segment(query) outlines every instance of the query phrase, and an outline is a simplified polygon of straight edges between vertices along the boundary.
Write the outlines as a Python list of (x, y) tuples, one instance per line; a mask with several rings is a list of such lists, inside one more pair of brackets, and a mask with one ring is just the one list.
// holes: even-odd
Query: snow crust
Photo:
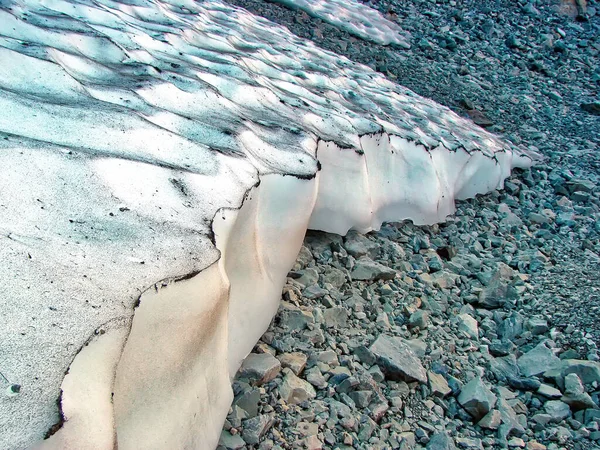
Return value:
[(380, 12), (355, 0), (269, 0), (283, 5), (291, 9), (299, 9), (313, 17), (318, 18), (362, 39), (385, 45), (393, 44), (401, 46), (407, 46), (406, 34), (398, 24), (383, 17)]
[(501, 187), (513, 167), (527, 167), (535, 156), (505, 143), (447, 109), (394, 84), (368, 68), (318, 48), (270, 22), (218, 1), (4, 0), (0, 4), (0, 278), (6, 282), (0, 306), (4, 326), (0, 327), (0, 371), (11, 382), (24, 386), (17, 397), (0, 396), (0, 448), (26, 448), (36, 443), (59, 418), (56, 403), (62, 386), (63, 427), (39, 448), (213, 448), (232, 397), (229, 381), (277, 311), (282, 284), (295, 259), (307, 227), (344, 234), (350, 228), (368, 232), (387, 220), (411, 219), (420, 224), (440, 221), (453, 211), (454, 201)]

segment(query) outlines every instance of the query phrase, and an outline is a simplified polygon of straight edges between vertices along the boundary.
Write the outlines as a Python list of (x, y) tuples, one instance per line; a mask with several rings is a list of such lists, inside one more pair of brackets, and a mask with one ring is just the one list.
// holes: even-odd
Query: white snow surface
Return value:
[(66, 424), (40, 447), (65, 449), (214, 448), (232, 396), (229, 381), (276, 313), (283, 282), (298, 252), (307, 227), (339, 233), (377, 229), (383, 221), (411, 219), (418, 223), (437, 223), (453, 212), (454, 200), (500, 188), (513, 167), (527, 167), (536, 156), (510, 146), (447, 109), (392, 82), (368, 68), (321, 49), (266, 20), (218, 1), (168, 0), (0, 0), (0, 278), (4, 283), (0, 302), (0, 393), (5, 391), (8, 382), (23, 385), (18, 396), (0, 395), (0, 448), (19, 449), (33, 446), (59, 418), (59, 394)]
[(283, 5), (291, 9), (299, 9), (313, 17), (318, 18), (347, 32), (363, 39), (383, 45), (393, 44), (404, 47), (410, 47), (407, 41), (407, 33), (396, 23), (385, 18), (380, 12), (361, 3), (356, 0), (268, 0)]

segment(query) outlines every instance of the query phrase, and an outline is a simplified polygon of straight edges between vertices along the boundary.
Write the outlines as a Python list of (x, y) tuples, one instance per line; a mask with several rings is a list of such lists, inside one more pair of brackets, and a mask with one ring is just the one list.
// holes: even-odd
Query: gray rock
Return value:
[(318, 367), (314, 366), (306, 371), (306, 378), (309, 383), (319, 389), (323, 389), (327, 387), (328, 384), (327, 381)]
[(359, 359), (362, 362), (368, 367), (373, 365), (376, 361), (375, 355), (365, 346), (361, 345), (354, 349), (354, 353)]
[(589, 409), (584, 412), (584, 423), (588, 423), (594, 420), (600, 424), (600, 409)]
[(570, 180), (566, 183), (570, 193), (581, 191), (580, 192), (592, 193), (596, 189), (596, 185), (593, 181), (581, 178), (574, 178)]
[(414, 449), (416, 445), (416, 438), (414, 433), (407, 431), (406, 432), (402, 432), (397, 439), (400, 443), (400, 448), (401, 450), (405, 450)]
[(478, 438), (457, 437), (455, 441), (459, 448), (470, 450), (483, 450), (482, 440)]
[(324, 297), (329, 294), (329, 291), (317, 285), (313, 285), (308, 287), (302, 291), (302, 296), (308, 299), (319, 299)]
[(483, 418), (486, 414), (490, 412), (495, 405), (497, 398), (484, 383), (480, 377), (475, 377), (463, 387), (459, 396), (458, 397), (458, 403), (478, 421)]
[(231, 426), (236, 428), (241, 427), (242, 421), (243, 420), (250, 418), (249, 414), (243, 409), (237, 405), (234, 404), (231, 408), (231, 412), (227, 415), (227, 420), (231, 425)]
[(418, 358), (421, 358), (425, 357), (427, 350), (427, 344), (421, 339), (408, 339), (404, 341), (413, 351)]
[(349, 376), (342, 380), (341, 382), (337, 383), (336, 390), (339, 393), (344, 393), (346, 394), (353, 390), (358, 386), (359, 382), (357, 378), (353, 376)]
[(282, 367), (291, 369), (295, 375), (300, 375), (304, 369), (306, 365), (307, 361), (307, 357), (304, 353), (296, 352), (291, 353), (285, 353), (278, 356), (280, 362)]
[(386, 330), (390, 329), (391, 325), (388, 314), (383, 312), (383, 313), (378, 314), (377, 318), (375, 322), (377, 325)]
[(358, 435), (358, 440), (364, 442), (368, 442), (371, 437), (377, 428), (377, 423), (364, 414), (361, 418), (360, 423), (361, 423), (360, 428)]
[(501, 425), (502, 421), (502, 416), (499, 410), (492, 410), (483, 417), (478, 423), (479, 426), (486, 429), (496, 430)]
[(333, 267), (327, 267), (324, 272), (321, 278), (321, 282), (330, 284), (336, 288), (340, 288), (344, 285), (346, 281), (346, 277), (345, 273), (341, 270)]
[(576, 202), (585, 203), (589, 201), (590, 199), (590, 194), (585, 192), (579, 191), (575, 191), (577, 192), (572, 193), (570, 197), (572, 201)]
[(528, 215), (528, 219), (533, 223), (538, 224), (547, 224), (552, 222), (551, 218), (546, 215), (542, 213), (540, 213), (533, 212)]
[(426, 329), (429, 323), (429, 315), (427, 311), (419, 310), (410, 316), (409, 321), (409, 325), (411, 328)]
[(431, 436), (430, 440), (427, 444), (426, 449), (429, 450), (456, 450), (456, 446), (455, 446), (453, 438), (449, 436), (446, 432), (436, 432)]
[[(323, 448), (323, 444), (316, 435), (310, 435), (303, 439), (303, 443), (304, 447), (307, 450), (322, 450)], [(259, 450), (271, 450), (269, 449), (260, 449), (259, 447)], [(278, 447), (279, 450), (282, 447)]]
[(522, 374), (527, 377), (538, 375), (543, 373), (560, 362), (560, 359), (547, 347), (542, 343), (518, 358), (517, 363)]
[(246, 443), (239, 434), (232, 435), (229, 431), (222, 430), (218, 445), (223, 447), (227, 450), (238, 450), (243, 448), (246, 444)]
[(478, 322), (470, 315), (465, 313), (458, 315), (458, 329), (463, 332), (472, 339), (476, 340), (480, 339), (479, 338)]
[(303, 245), (300, 250), (299, 254), (296, 261), (300, 265), (300, 269), (301, 268), (305, 267), (313, 261), (313, 256), (311, 252), (307, 247)]
[(560, 353), (559, 358), (562, 360), (573, 359), (577, 359), (579, 355), (579, 353), (575, 350), (572, 348), (570, 348), (564, 351), (565, 352)]
[(387, 378), (392, 380), (419, 381), (423, 383), (427, 382), (427, 377), (426, 372), (420, 361), (413, 351), (401, 338), (384, 335), (380, 335), (371, 346), (370, 351), (377, 357), (377, 364), (385, 374)]
[(317, 361), (327, 364), (330, 366), (337, 366), (339, 365), (339, 361), (338, 356), (335, 351), (331, 350), (326, 350), (320, 352), (316, 355)]
[(245, 359), (239, 371), (239, 376), (246, 378), (260, 385), (272, 380), (278, 375), (281, 369), (280, 361), (269, 353), (265, 353), (257, 354), (251, 353)]
[(427, 371), (427, 375), (429, 383), (429, 386), (433, 395), (443, 398), (450, 394), (452, 391), (443, 375), (439, 374), (429, 371)]
[[(600, 431), (593, 431), (595, 432), (591, 432), (589, 436), (590, 440), (595, 441), (600, 441)], [(599, 113), (598, 115), (600, 115)]]
[(347, 327), (348, 311), (346, 308), (340, 306), (326, 309), (323, 314), (325, 322), (325, 325), (329, 328), (335, 327), (336, 328), (343, 328)]
[(511, 448), (524, 448), (526, 444), (525, 443), (523, 439), (514, 437), (508, 441), (508, 447)]
[[(436, 288), (441, 289), (449, 289), (456, 285), (456, 281), (459, 277), (455, 274), (445, 270), (442, 270), (429, 275), (430, 281)], [(423, 274), (422, 277), (424, 280), (426, 274)]]
[(284, 369), (285, 375), (283, 382), (280, 387), (279, 392), (282, 399), (289, 404), (297, 404), (316, 397), (316, 393), (312, 385), (308, 382), (299, 378), (289, 369)]
[(317, 284), (319, 277), (317, 270), (313, 268), (309, 268), (296, 272), (295, 275), (299, 276), (295, 281), (300, 284), (305, 288), (313, 285)]
[(568, 417), (570, 417), (571, 413), (569, 405), (559, 400), (549, 400), (544, 405), (544, 409), (547, 414), (551, 417), (551, 421), (555, 423), (560, 422)]
[(564, 388), (565, 393), (561, 400), (570, 406), (571, 410), (576, 411), (587, 409), (593, 409), (598, 407), (594, 402), (590, 395), (586, 393), (583, 385), (580, 379), (576, 373), (570, 373), (565, 376), (564, 381)]
[(494, 340), (489, 346), (489, 351), (492, 355), (496, 357), (501, 356), (506, 356), (514, 352), (516, 348), (515, 344), (508, 340)]
[(552, 422), (553, 418), (550, 414), (544, 413), (538, 413), (534, 415), (530, 419), (533, 423), (541, 425), (540, 429), (541, 428), (545, 428), (548, 424)]
[(523, 7), (523, 12), (528, 15), (535, 17), (539, 17), (541, 14), (539, 10), (531, 3), (526, 3)]
[(253, 388), (242, 393), (234, 399), (234, 405), (237, 406), (246, 412), (249, 418), (255, 417), (258, 413), (259, 409), (259, 404), (261, 400), (260, 396), (260, 392), (258, 388)]
[(301, 330), (307, 328), (309, 323), (314, 323), (314, 317), (310, 311), (305, 311), (289, 304), (285, 305), (285, 302), (282, 302), (282, 310), (280, 314), (280, 325), (290, 331)]
[(383, 382), (385, 379), (385, 377), (379, 366), (375, 365), (370, 368), (369, 369), (369, 373), (375, 381), (379, 382)]
[(353, 391), (348, 394), (349, 396), (355, 403), (359, 408), (366, 408), (370, 404), (373, 393), (372, 391), (364, 390), (359, 390), (357, 391)]
[(541, 384), (537, 391), (537, 393), (547, 398), (552, 399), (559, 399), (563, 396), (562, 395), (561, 391), (549, 385), (545, 384)]
[(243, 429), (242, 436), (244, 441), (248, 444), (258, 444), (260, 440), (272, 426), (274, 422), (274, 416), (270, 414), (263, 414), (243, 422)]
[(307, 244), (312, 251), (313, 256), (320, 262), (326, 262), (330, 260), (332, 256), (332, 247), (336, 245), (339, 249), (342, 245), (342, 237), (334, 234), (316, 231), (310, 231), (305, 238), (305, 244)]
[(505, 381), (509, 379), (519, 379), (519, 369), (516, 361), (516, 357), (512, 354), (504, 357), (491, 358), (489, 362), (491, 371), (498, 380)]
[(581, 393), (566, 393), (561, 399), (561, 401), (566, 402), (573, 411), (577, 411), (586, 409), (599, 408), (588, 393), (583, 392)]
[(586, 392), (580, 378), (576, 373), (570, 373), (565, 376), (564, 381), (564, 388), (566, 394), (580, 394)]
[(374, 258), (379, 250), (379, 245), (375, 242), (372, 241), (365, 236), (354, 231), (349, 231), (345, 238), (344, 247), (349, 254), (358, 259), (366, 254)]
[(513, 341), (516, 337), (520, 336), (523, 331), (523, 317), (519, 313), (515, 313), (507, 318), (503, 320), (499, 326), (497, 332), (499, 337), (504, 340), (508, 340)]
[(514, 408), (509, 403), (509, 401), (504, 398), (499, 398), (496, 407), (501, 414), (502, 422), (499, 428), (498, 433), (500, 438), (505, 440), (509, 435), (513, 434), (522, 435), (525, 431), (525, 427), (521, 423)]
[(508, 296), (509, 284), (504, 280), (498, 279), (500, 280), (494, 280), (488, 285), (483, 288), (478, 297), (478, 303), (482, 308), (493, 309), (498, 308), (504, 305)]
[(541, 387), (541, 382), (534, 378), (525, 378), (521, 377), (507, 376), (506, 380), (510, 386), (516, 389), (521, 390), (525, 390), (536, 391)]
[(546, 333), (548, 330), (548, 324), (546, 319), (542, 318), (530, 318), (527, 322), (527, 329), (534, 335), (540, 335)]
[(600, 385), (600, 363), (593, 361), (588, 361), (576, 359), (563, 359), (560, 363), (551, 368), (544, 373), (544, 377), (549, 378), (554, 378), (559, 386), (562, 385), (564, 377), (571, 373), (577, 374), (580, 380), (585, 384), (592, 384), (594, 381)]
[(390, 280), (396, 278), (396, 271), (390, 268), (372, 260), (366, 257), (362, 257), (361, 259), (357, 260), (351, 274), (352, 280), (371, 281), (380, 279), (385, 280)]

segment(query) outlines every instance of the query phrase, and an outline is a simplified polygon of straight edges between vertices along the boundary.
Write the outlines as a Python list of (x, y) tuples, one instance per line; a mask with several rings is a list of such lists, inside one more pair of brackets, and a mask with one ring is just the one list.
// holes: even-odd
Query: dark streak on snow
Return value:
[(61, 388), (59, 395), (56, 401), (57, 406), (59, 415), (59, 420), (48, 429), (44, 436), (44, 440), (49, 438), (61, 429), (66, 421), (62, 408), (62, 401), (63, 391)]

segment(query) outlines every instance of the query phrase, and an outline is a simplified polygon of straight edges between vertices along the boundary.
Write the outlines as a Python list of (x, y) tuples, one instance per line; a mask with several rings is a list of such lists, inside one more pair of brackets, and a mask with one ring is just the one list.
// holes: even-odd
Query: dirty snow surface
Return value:
[(398, 24), (387, 19), (378, 11), (354, 0), (271, 0), (289, 8), (303, 11), (313, 17), (320, 19), (349, 33), (362, 39), (384, 45), (392, 44), (401, 47), (409, 46), (406, 39), (406, 33)]
[[(58, 401), (63, 378), (74, 358), (92, 337), (113, 336), (114, 369), (106, 370), (108, 379), (120, 368), (120, 348), (128, 359), (141, 354), (140, 342), (153, 343), (152, 327), (144, 339), (127, 339), (139, 295), (160, 282), (194, 275), (218, 261), (221, 249), (216, 247), (212, 220), (219, 210), (237, 211), (250, 190), (267, 177), (256, 211), (272, 211), (276, 204), (282, 216), (297, 214), (303, 218), (294, 232), (303, 234), (307, 226), (342, 233), (353, 227), (362, 231), (378, 228), (383, 220), (411, 218), (419, 223), (437, 222), (453, 211), (454, 200), (500, 187), (512, 168), (528, 166), (533, 156), (510, 146), (434, 102), (421, 97), (361, 65), (321, 49), (266, 20), (218, 1), (4, 0), (0, 5), (0, 278), (4, 281), (0, 305), (0, 383), (22, 385), (19, 395), (0, 395), (0, 448), (23, 448), (38, 442), (59, 419)], [(224, 344), (227, 351), (211, 357), (232, 372), (269, 324), (269, 316), (253, 328), (236, 327), (236, 339), (231, 341), (226, 324), (237, 323), (236, 308), (231, 305), (221, 328), (209, 327), (211, 315), (197, 321), (211, 345)], [(112, 431), (111, 398), (133, 398), (131, 405), (139, 406), (122, 370), (116, 390), (108, 380), (106, 423)], [(198, 436), (217, 437), (226, 411), (208, 411), (206, 422), (198, 424)], [(119, 448), (131, 448), (119, 436), (143, 435), (132, 422), (120, 423), (118, 413), (114, 427)], [(228, 283), (212, 281), (203, 291), (227, 299)], [(277, 267), (281, 275), (268, 277), (267, 283), (283, 280), (301, 245), (301, 235), (288, 266)], [(190, 386), (181, 381), (180, 391), (205, 395), (213, 386)], [(167, 368), (163, 379), (128, 381), (162, 387), (171, 380)], [(232, 239), (245, 231), (230, 224), (223, 236)], [(260, 258), (267, 246), (286, 245), (267, 241), (251, 250)], [(379, 28), (380, 38), (392, 42), (396, 31)], [(170, 431), (155, 442), (174, 449)], [(288, 201), (270, 202), (272, 191), (287, 195)], [(247, 268), (223, 269), (234, 280)], [(275, 229), (279, 223), (263, 218), (263, 230)], [(138, 358), (139, 367), (151, 368), (156, 361)], [(168, 411), (175, 424), (180, 410)], [(173, 346), (179, 346), (176, 333), (172, 335)]]

